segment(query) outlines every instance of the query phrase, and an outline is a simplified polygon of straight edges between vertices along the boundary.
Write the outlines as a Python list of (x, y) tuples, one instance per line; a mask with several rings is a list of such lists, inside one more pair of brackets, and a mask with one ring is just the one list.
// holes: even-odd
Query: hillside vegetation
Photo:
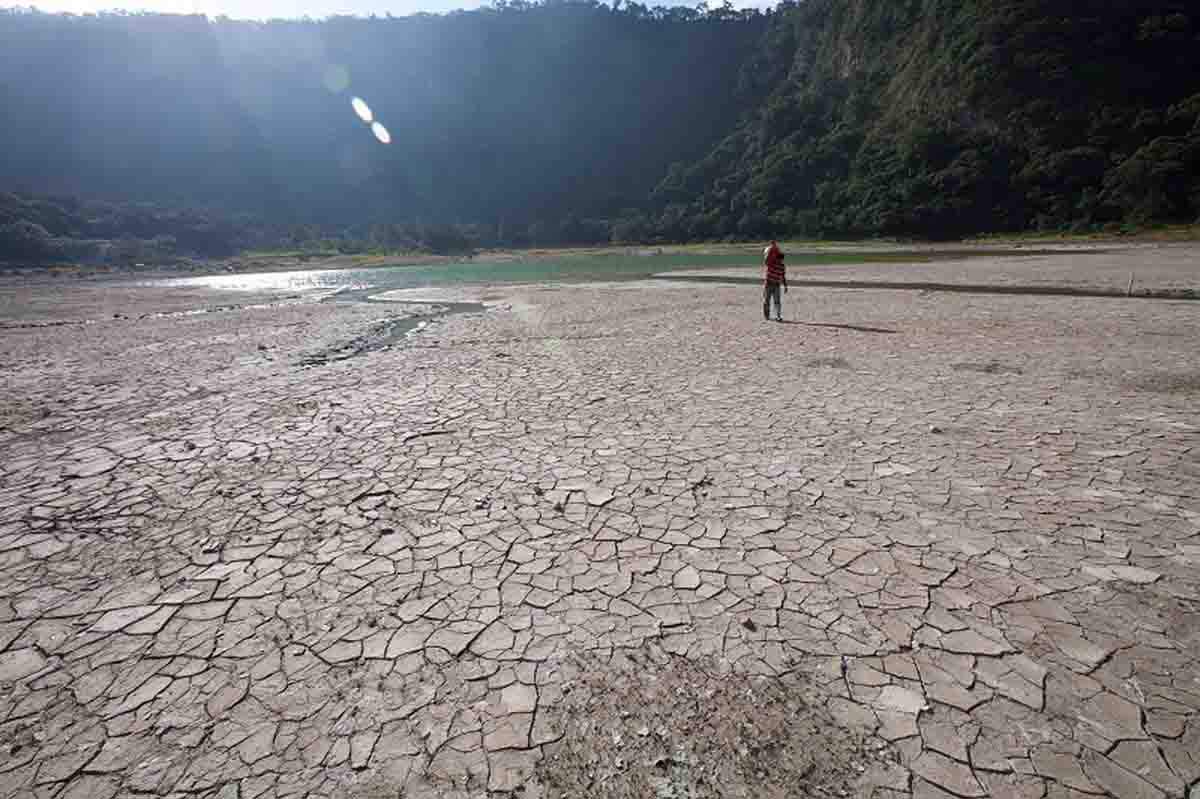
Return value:
[(1187, 3), (1086, 0), (1066, 5), (1050, 0), (810, 0), (774, 17), (757, 55), (744, 69), (770, 83), (769, 96), (702, 160), (676, 164), (656, 190), (658, 229), (670, 236), (903, 234), (940, 237), (987, 231), (1088, 228), (1121, 222), (1195, 221), (1200, 213), (1200, 15)]
[[(764, 13), (723, 8), (664, 8), (556, 0), (538, 4), (519, 2), (446, 15), (258, 23), (164, 15), (69, 16), (0, 11), (0, 101), (5, 109), (6, 145), (1, 151), (0, 258), (103, 257), (157, 240), (153, 252), (219, 253), (245, 246), (309, 246), (318, 241), (347, 249), (697, 240), (771, 235), (951, 237), (983, 232), (1104, 229), (1129, 224), (1191, 222), (1200, 217), (1200, 14), (1186, 2), (1081, 0), (1068, 6), (1047, 0), (805, 0)], [(359, 96), (390, 132), (390, 144), (380, 143), (350, 107)]]

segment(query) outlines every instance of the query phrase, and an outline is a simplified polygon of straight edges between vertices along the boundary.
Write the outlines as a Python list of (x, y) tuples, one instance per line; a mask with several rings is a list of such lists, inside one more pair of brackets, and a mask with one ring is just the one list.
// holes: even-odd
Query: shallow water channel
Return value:
[[(168, 279), (168, 283), (181, 286), (261, 292), (334, 291), (374, 292), (483, 283), (529, 283), (575, 281), (617, 281), (643, 279), (665, 272), (720, 267), (757, 266), (758, 258), (752, 253), (701, 254), (681, 253), (660, 254), (615, 253), (532, 257), (518, 260), (481, 258), (440, 264), (380, 266), (346, 269), (320, 269)], [(788, 256), (789, 266), (844, 264), (870, 262), (926, 262), (945, 255), (926, 252), (839, 252), (835, 253), (795, 253)]]

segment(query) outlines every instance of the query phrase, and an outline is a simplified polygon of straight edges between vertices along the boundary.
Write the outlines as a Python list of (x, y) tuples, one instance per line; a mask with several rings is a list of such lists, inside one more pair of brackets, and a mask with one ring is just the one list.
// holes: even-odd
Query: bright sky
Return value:
[[(34, 3), (20, 3), (49, 12), (88, 13), (119, 8), (129, 11), (149, 11), (186, 14), (202, 13), (211, 16), (226, 16), (236, 19), (294, 18), (304, 17), (321, 18), (337, 14), (402, 16), (421, 11), (438, 12), (482, 6), (485, 0), (126, 0), (42, 0)], [(682, 3), (678, 0), (641, 0), (647, 5), (695, 5), (698, 0)], [(739, 0), (734, 6), (764, 8), (771, 4), (765, 0)], [(10, 7), (17, 4), (0, 1), (0, 6)], [(710, 0), (710, 5), (718, 5), (721, 0)]]
[(338, 14), (352, 14), (360, 16), (391, 14), (401, 16), (420, 11), (440, 12), (483, 5), (477, 0), (39, 0), (28, 4), (47, 12), (87, 13), (118, 8), (129, 11), (148, 11), (185, 14), (206, 14), (214, 17), (223, 15), (236, 19), (292, 18), (305, 17), (320, 18)]

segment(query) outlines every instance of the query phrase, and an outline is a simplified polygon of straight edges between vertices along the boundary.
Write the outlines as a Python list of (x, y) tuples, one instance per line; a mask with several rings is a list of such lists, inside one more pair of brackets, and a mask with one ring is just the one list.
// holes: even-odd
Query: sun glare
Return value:
[(363, 99), (355, 96), (351, 101), (352, 107), (359, 118), (364, 122), (371, 123), (374, 118), (371, 109)]
[(371, 127), (372, 131), (377, 139), (384, 144), (391, 144), (391, 137), (390, 133), (382, 123), (378, 122), (374, 122)]

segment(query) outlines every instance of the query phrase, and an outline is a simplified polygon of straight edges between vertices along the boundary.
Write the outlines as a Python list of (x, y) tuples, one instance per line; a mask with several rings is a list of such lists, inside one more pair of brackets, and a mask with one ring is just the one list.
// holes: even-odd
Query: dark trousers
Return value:
[(779, 283), (771, 283), (769, 282), (764, 284), (763, 303), (763, 308), (764, 318), (770, 319), (770, 307), (773, 300), (776, 310), (776, 318), (782, 321), (782, 285)]

